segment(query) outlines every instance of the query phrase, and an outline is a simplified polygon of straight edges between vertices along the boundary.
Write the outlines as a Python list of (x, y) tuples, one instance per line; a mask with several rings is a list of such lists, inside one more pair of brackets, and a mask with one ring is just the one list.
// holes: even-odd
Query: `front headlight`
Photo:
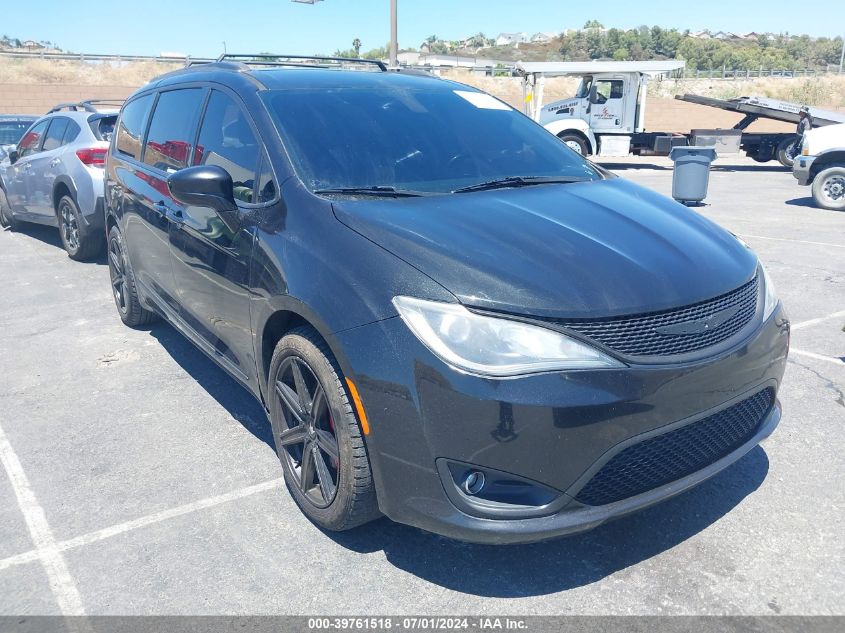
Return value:
[(773, 313), (778, 303), (778, 298), (776, 294), (774, 285), (765, 267), (760, 262), (760, 268), (762, 272), (764, 285), (764, 302), (763, 321), (767, 320)]
[(475, 314), (459, 304), (444, 303), (401, 296), (393, 298), (393, 302), (403, 320), (424, 345), (445, 362), (459, 369), (470, 373), (496, 377), (502, 377), (556, 370), (624, 367), (622, 363), (585, 344), (553, 330), (507, 319)]

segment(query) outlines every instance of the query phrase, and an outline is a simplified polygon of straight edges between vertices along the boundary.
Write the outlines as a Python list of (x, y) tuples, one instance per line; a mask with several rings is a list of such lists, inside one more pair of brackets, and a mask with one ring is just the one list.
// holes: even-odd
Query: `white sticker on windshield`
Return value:
[(461, 97), (478, 108), (482, 109), (505, 110), (513, 110), (510, 106), (487, 94), (478, 92), (455, 90), (454, 93)]

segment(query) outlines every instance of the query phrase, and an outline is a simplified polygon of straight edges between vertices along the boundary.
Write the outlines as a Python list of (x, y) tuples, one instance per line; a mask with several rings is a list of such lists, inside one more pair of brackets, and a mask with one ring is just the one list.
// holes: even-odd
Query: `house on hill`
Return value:
[(497, 46), (515, 46), (528, 40), (527, 34), (523, 32), (524, 33), (500, 33), (496, 39), (495, 44)]
[(533, 43), (546, 43), (552, 41), (558, 37), (558, 34), (553, 32), (538, 32), (531, 37), (530, 41)]

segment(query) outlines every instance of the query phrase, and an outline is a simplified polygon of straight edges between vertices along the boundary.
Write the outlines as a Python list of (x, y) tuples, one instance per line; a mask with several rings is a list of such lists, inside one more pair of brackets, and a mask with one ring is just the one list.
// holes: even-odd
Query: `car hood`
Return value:
[(755, 255), (727, 231), (689, 209), (665, 197), (617, 177), (609, 180), (402, 199), (364, 199), (335, 201), (333, 207), (338, 220), (417, 268), (453, 293), (465, 305), (517, 314), (545, 317), (594, 317), (641, 313), (692, 304), (733, 290), (754, 276), (757, 264)]

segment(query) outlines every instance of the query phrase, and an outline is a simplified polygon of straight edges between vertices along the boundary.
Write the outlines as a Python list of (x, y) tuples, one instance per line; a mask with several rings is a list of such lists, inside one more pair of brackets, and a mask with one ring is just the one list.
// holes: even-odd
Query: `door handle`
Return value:
[(167, 214), (168, 219), (176, 225), (181, 226), (184, 222), (184, 217), (181, 209), (168, 209)]

